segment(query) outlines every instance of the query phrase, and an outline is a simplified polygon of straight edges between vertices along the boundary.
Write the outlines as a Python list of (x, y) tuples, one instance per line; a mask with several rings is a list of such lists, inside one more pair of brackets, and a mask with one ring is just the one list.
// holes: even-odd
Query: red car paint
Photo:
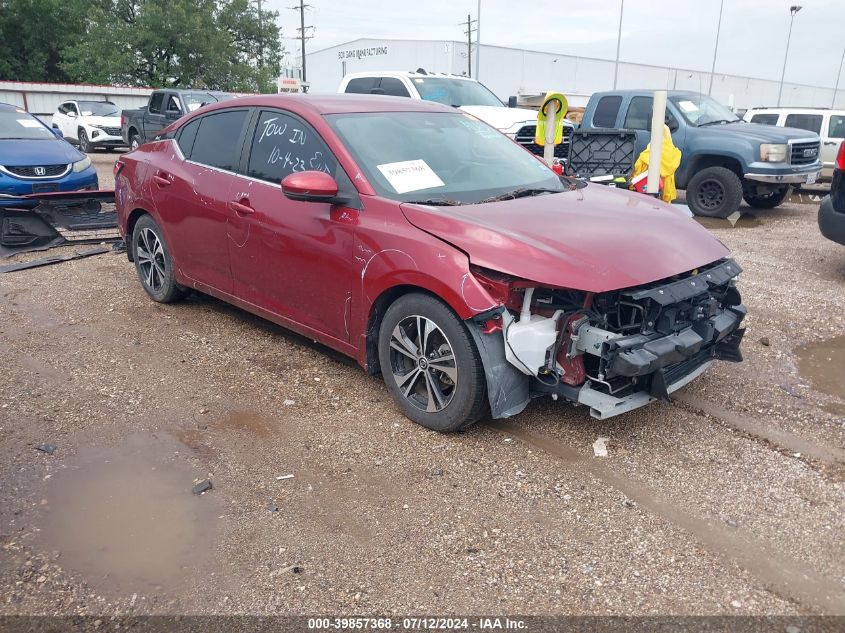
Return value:
[(172, 124), (163, 134), (190, 123), (193, 118), (215, 110), (250, 107), (274, 108), (294, 113), (309, 123), (322, 138), (351, 179), (364, 205), (360, 210), (325, 203), (292, 201), (284, 196), (278, 185), (187, 162), (174, 140), (153, 141), (124, 156), (115, 186), (120, 231), (126, 238), (140, 214), (150, 213), (161, 226), (174, 259), (177, 282), (223, 299), (356, 358), (365, 367), (369, 364), (367, 337), (382, 300), (410, 288), (423, 289), (444, 300), (462, 320), (502, 305), (502, 296), (470, 270), (471, 264), (543, 284), (597, 292), (633, 286), (679, 274), (727, 256), (728, 250), (692, 220), (664, 204), (638, 195), (594, 185), (566, 193), (460, 207), (423, 207), (379, 197), (322, 115), (329, 113), (452, 110), (435, 104), (407, 99), (345, 95), (314, 97), (278, 95), (242, 98), (206, 106)]

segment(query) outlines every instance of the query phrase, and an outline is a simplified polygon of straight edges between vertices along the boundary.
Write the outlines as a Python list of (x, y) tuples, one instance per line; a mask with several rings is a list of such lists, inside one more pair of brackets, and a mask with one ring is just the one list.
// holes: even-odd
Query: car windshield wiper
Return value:
[(479, 203), (483, 203), (507, 200), (538, 195), (545, 193), (560, 193), (563, 191), (559, 190), (546, 188), (521, 188), (502, 193), (479, 201)]
[(442, 198), (440, 199), (410, 200), (401, 202), (411, 204), (427, 205), (432, 206), (459, 206), (465, 203), (456, 200)]
[(729, 120), (723, 119), (719, 119), (711, 121), (699, 124), (698, 127), (702, 127), (717, 124), (726, 123), (730, 123), (734, 122)]

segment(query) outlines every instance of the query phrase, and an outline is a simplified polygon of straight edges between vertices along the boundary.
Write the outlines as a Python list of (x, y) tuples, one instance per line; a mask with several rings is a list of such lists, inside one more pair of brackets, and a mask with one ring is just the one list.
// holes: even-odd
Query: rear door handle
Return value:
[(229, 204), (229, 208), (239, 214), (246, 215), (254, 213), (255, 209), (248, 205), (238, 201), (231, 201)]
[(162, 187), (171, 185), (171, 181), (167, 178), (160, 175), (154, 175), (152, 179), (157, 184)]

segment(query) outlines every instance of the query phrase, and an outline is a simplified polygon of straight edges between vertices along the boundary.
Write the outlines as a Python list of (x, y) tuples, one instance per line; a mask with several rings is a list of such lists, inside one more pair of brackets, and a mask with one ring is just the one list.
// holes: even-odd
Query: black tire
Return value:
[(132, 132), (129, 136), (129, 151), (133, 151), (139, 148), (140, 142), (140, 138), (137, 133)]
[(723, 167), (708, 167), (698, 172), (690, 179), (686, 191), (687, 204), (695, 215), (717, 218), (725, 218), (738, 210), (742, 199), (743, 190), (740, 178), (732, 171)]
[(142, 215), (135, 224), (132, 235), (131, 244), (133, 258), (138, 276), (145, 291), (155, 301), (161, 303), (170, 303), (182, 299), (187, 293), (187, 289), (177, 284), (175, 280), (173, 260), (161, 229), (152, 217), (148, 215)]
[(790, 191), (788, 186), (783, 188), (763, 195), (753, 194), (747, 190), (744, 194), (743, 198), (749, 206), (759, 209), (771, 209), (780, 205), (785, 199)]
[(83, 128), (79, 128), (77, 137), (80, 151), (81, 151), (87, 154), (92, 152), (94, 148), (89, 139), (86, 132)]
[[(404, 414), (418, 424), (440, 432), (453, 432), (468, 426), (477, 421), (488, 409), (484, 368), (474, 342), (462, 321), (444, 304), (436, 298), (423, 294), (409, 294), (401, 297), (389, 307), (382, 322), (379, 337), (379, 357), (382, 374), (389, 391)], [(422, 355), (418, 344), (420, 330), (424, 331)], [(398, 332), (404, 342), (399, 344), (393, 335)]]

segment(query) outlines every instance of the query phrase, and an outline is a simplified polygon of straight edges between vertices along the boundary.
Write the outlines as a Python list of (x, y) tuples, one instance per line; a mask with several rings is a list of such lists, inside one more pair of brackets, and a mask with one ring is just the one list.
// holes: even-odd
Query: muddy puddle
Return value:
[(832, 339), (799, 347), (794, 351), (798, 358), (799, 373), (805, 378), (810, 380), (814, 389), (838, 399), (845, 403), (845, 336), (841, 336)]
[(190, 449), (167, 434), (135, 434), (116, 446), (84, 446), (67, 463), (67, 467), (52, 478), (46, 491), (47, 506), (39, 539), (44, 549), (60, 552), (62, 567), (81, 576), (98, 591), (113, 595), (149, 592), (176, 594), (191, 577), (201, 579), (211, 564), (216, 518), (221, 513), (213, 492), (198, 496), (191, 493), (194, 480), (205, 475), (191, 467), (185, 458)]
[(763, 224), (760, 219), (751, 214), (743, 214), (738, 217), (734, 216), (727, 218), (709, 218), (698, 216), (694, 218), (701, 225), (711, 230), (734, 229), (743, 229), (759, 227)]

